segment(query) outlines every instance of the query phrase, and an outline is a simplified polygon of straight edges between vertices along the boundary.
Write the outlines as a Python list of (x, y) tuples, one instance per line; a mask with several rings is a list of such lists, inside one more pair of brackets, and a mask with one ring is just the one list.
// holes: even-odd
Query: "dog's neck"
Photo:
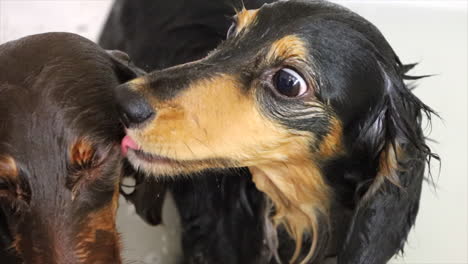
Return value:
[(273, 202), (275, 206), (275, 214), (272, 219), (276, 225), (283, 224), (292, 237), (296, 240), (296, 249), (292, 261), (296, 259), (301, 251), (302, 239), (304, 233), (312, 232), (313, 237), (313, 243), (307, 258), (311, 257), (316, 246), (318, 233), (318, 224), (320, 216), (327, 217), (329, 209), (331, 190), (325, 182), (317, 165), (309, 159), (297, 159), (286, 162), (273, 162), (256, 166), (250, 167), (253, 179), (258, 189), (267, 194)]

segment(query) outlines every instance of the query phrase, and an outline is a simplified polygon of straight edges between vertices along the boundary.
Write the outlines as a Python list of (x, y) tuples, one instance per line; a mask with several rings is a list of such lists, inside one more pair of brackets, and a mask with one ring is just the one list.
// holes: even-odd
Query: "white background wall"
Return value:
[[(418, 82), (419, 86), (415, 93), (425, 102), (439, 112), (444, 120), (434, 120), (431, 138), (437, 140), (438, 144), (431, 144), (443, 159), (440, 176), (438, 176), (438, 166), (433, 169), (437, 185), (435, 189), (426, 184), (424, 188), (420, 213), (416, 225), (407, 244), (404, 258), (398, 258), (391, 263), (425, 264), (430, 263), (445, 264), (468, 263), (467, 196), (468, 183), (467, 156), (468, 143), (467, 138), (467, 106), (468, 40), (467, 1), (392, 1), (338, 1), (365, 17), (379, 27), (404, 62), (420, 62), (414, 74), (436, 74), (436, 76)], [(65, 31), (74, 32), (95, 40), (112, 2), (111, 0), (0, 0), (0, 43), (31, 34), (52, 31)], [(119, 212), (119, 225), (122, 232), (127, 259), (143, 263), (173, 263), (176, 255), (180, 252), (180, 245), (174, 238), (178, 237), (176, 214), (170, 202), (166, 207), (165, 226), (155, 228), (146, 226), (135, 216), (132, 208), (123, 203)]]

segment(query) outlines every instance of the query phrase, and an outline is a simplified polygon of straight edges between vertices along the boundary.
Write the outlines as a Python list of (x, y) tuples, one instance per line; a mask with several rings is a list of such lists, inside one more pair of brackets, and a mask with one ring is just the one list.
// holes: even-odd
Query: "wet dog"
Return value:
[(422, 115), (431, 116), (432, 110), (412, 94), (404, 80), (414, 79), (406, 74), (414, 65), (404, 65), (378, 30), (363, 18), (340, 6), (322, 1), (282, 1), (253, 10), (242, 10), (236, 15), (226, 41), (204, 59), (152, 73), (121, 86), (117, 92), (122, 119), (127, 127), (127, 135), (122, 142), (124, 153), (135, 167), (156, 175), (188, 175), (214, 168), (248, 168), (258, 189), (266, 193), (273, 202), (272, 221), (276, 226), (284, 226), (296, 243), (296, 249), (290, 258), (291, 262), (309, 263), (312, 259), (320, 263), (324, 257), (321, 248), (332, 230), (336, 228), (333, 207), (337, 204), (352, 211), (351, 221), (345, 224), (346, 239), (337, 245), (338, 263), (385, 263), (402, 248), (417, 214), (426, 161), (436, 157), (426, 144), (421, 125)]

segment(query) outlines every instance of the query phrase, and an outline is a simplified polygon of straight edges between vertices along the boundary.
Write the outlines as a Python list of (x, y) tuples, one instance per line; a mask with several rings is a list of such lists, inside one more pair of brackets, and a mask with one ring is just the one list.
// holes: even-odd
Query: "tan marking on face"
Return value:
[(143, 151), (181, 161), (206, 160), (217, 160), (221, 159), (230, 160), (239, 164), (244, 164), (254, 161), (259, 162), (259, 156), (266, 162), (272, 159), (279, 160), (288, 158), (275, 150), (296, 139), (313, 137), (308, 133), (295, 131), (291, 131), (266, 118), (260, 111), (253, 89), (248, 92), (243, 92), (241, 86), (236, 77), (227, 75), (220, 75), (215, 77), (198, 81), (193, 84), (174, 99), (162, 102), (152, 97), (147, 98), (156, 110), (158, 116), (147, 126), (140, 130), (128, 130), (129, 135), (142, 146)]
[(18, 233), (14, 235), (13, 242), (11, 248), (15, 250), (17, 254), (21, 254), (21, 249), (20, 245), (21, 245), (22, 238), (21, 234), (18, 234)]
[(268, 62), (272, 62), (280, 60), (284, 60), (288, 59), (293, 58), (301, 60), (306, 61), (308, 52), (306, 43), (299, 37), (295, 35), (288, 35), (275, 41), (271, 46), (267, 54), (266, 59)]
[(70, 154), (71, 164), (79, 166), (85, 166), (91, 163), (93, 160), (95, 153), (95, 149), (92, 143), (88, 140), (84, 138), (80, 138), (72, 147), (70, 151)]
[[(78, 242), (75, 248), (75, 255), (81, 263), (111, 263), (103, 260), (119, 261), (116, 263), (121, 263), (120, 256), (121, 247), (119, 234), (118, 234), (116, 226), (116, 214), (118, 207), (118, 199), (119, 195), (118, 188), (118, 182), (112, 200), (109, 205), (99, 210), (88, 215), (84, 222), (84, 226), (76, 238)], [(97, 241), (97, 231), (104, 231), (111, 235), (111, 241)], [(96, 253), (96, 247), (103, 247), (104, 252)], [(96, 254), (100, 254), (99, 256), (93, 255), (93, 251)]]
[(116, 150), (111, 147), (104, 148), (102, 147), (98, 149), (98, 147), (88, 139), (84, 138), (79, 138), (70, 150), (70, 163), (74, 166), (72, 172), (67, 180), (67, 186), (71, 191), (72, 196), (71, 197), (73, 201), (78, 196), (82, 189), (99, 178), (102, 174), (102, 166), (106, 161), (108, 159), (112, 159), (112, 153), (116, 153)]
[(250, 27), (255, 23), (257, 14), (258, 14), (259, 9), (250, 10), (246, 10), (244, 7), (240, 12), (237, 13), (237, 23), (236, 32), (238, 33), (244, 31), (245, 33), (248, 29)]
[(12, 157), (8, 156), (1, 156), (0, 154), (0, 177), (3, 177), (8, 179), (12, 181), (17, 179), (19, 172), (15, 161)]
[(343, 153), (343, 147), (342, 143), (343, 131), (342, 126), (340, 121), (335, 118), (331, 119), (331, 127), (329, 133), (324, 137), (322, 142), (319, 147), (319, 157), (322, 159), (327, 159), (335, 156), (339, 154)]

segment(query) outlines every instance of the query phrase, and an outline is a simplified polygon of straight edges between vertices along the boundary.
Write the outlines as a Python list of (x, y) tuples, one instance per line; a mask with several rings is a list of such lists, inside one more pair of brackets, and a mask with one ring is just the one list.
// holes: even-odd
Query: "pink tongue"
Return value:
[(127, 156), (128, 150), (130, 149), (134, 150), (138, 150), (139, 148), (139, 146), (135, 143), (133, 139), (127, 135), (122, 139), (121, 146), (121, 151), (123, 155), (123, 156)]

